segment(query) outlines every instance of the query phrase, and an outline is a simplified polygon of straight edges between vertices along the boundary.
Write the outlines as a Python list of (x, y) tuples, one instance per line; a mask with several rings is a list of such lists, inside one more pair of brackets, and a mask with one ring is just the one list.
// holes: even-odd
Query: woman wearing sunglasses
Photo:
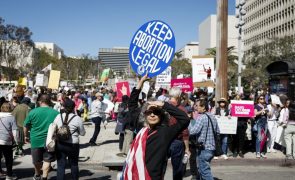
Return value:
[[(123, 172), (121, 179), (128, 180), (143, 179), (148, 180), (153, 179), (164, 179), (164, 167), (166, 163), (168, 150), (172, 141), (176, 138), (178, 134), (188, 127), (190, 120), (185, 112), (181, 111), (176, 107), (166, 102), (158, 101), (148, 102), (147, 110), (144, 112), (146, 120), (146, 126), (139, 131), (132, 144), (126, 159), (126, 163), (124, 167)], [(140, 80), (136, 88), (133, 89), (130, 96), (129, 105), (129, 110), (130, 116), (135, 125), (138, 118), (138, 101), (142, 86), (144, 82), (149, 79), (145, 74)], [(167, 119), (165, 111), (169, 113), (171, 117), (172, 116), (177, 119), (177, 123), (172, 126), (168, 126), (168, 117)]]
[(266, 158), (266, 149), (265, 145), (267, 130), (267, 115), (269, 115), (269, 112), (265, 104), (265, 99), (263, 95), (260, 95), (257, 100), (257, 103), (254, 108), (255, 114), (255, 124), (253, 129), (254, 133), (256, 136), (256, 158)]

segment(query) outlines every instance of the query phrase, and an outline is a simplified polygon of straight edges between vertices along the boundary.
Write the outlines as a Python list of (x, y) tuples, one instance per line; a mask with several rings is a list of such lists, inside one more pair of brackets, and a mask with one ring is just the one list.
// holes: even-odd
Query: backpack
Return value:
[(61, 116), (62, 126), (58, 128), (56, 133), (57, 139), (57, 140), (61, 141), (65, 141), (69, 140), (72, 134), (70, 131), (70, 129), (68, 125), (73, 118), (77, 116), (75, 115), (74, 115), (67, 121), (63, 121), (63, 118), (61, 113)]

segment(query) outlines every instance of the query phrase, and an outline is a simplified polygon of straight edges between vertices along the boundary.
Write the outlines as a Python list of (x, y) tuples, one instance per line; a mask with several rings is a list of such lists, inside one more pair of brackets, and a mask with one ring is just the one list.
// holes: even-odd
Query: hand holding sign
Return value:
[(127, 87), (126, 89), (125, 84), (123, 84), (122, 88), (120, 90), (122, 94), (123, 95), (127, 95)]
[(175, 51), (175, 40), (174, 35), (171, 28), (165, 23), (161, 21), (155, 20), (146, 23), (140, 27), (140, 28), (134, 35), (130, 45), (129, 51), (130, 63), (133, 69), (137, 74), (142, 75), (148, 73), (150, 77), (156, 76), (166, 69), (172, 61)]

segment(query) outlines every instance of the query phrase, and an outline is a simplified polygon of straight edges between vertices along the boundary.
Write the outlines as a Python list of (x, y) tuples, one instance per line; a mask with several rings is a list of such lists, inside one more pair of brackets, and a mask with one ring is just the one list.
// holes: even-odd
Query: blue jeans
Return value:
[(71, 172), (72, 178), (74, 180), (78, 180), (79, 178), (79, 169), (78, 165), (79, 151), (79, 144), (74, 144), (59, 142), (57, 142), (56, 150), (57, 162), (57, 180), (64, 180), (65, 178), (65, 171), (67, 159), (67, 157), (71, 168)]
[(261, 152), (260, 146), (262, 138), (261, 135), (262, 128), (265, 132), (266, 134), (267, 132), (267, 123), (266, 119), (260, 119), (256, 122), (257, 124), (257, 131), (255, 135), (256, 135), (256, 154)]
[(95, 117), (91, 119), (94, 124), (95, 124), (95, 128), (92, 138), (90, 139), (90, 143), (91, 142), (95, 143), (97, 139), (97, 135), (98, 136), (100, 131), (100, 127), (102, 119), (101, 117)]
[(224, 155), (227, 155), (228, 143), (228, 135), (226, 134), (221, 134), (222, 147), (222, 151)]
[(197, 161), (198, 165), (197, 165), (200, 176), (200, 180), (212, 180), (214, 179), (212, 174), (211, 171), (210, 163), (214, 156), (214, 151), (210, 150), (198, 150), (197, 155)]
[(171, 156), (171, 161), (173, 169), (173, 179), (176, 180), (181, 180), (183, 178), (184, 170), (183, 172), (184, 166), (182, 160), (184, 156), (184, 145), (183, 141), (179, 140), (175, 140), (171, 143), (169, 151), (169, 155)]

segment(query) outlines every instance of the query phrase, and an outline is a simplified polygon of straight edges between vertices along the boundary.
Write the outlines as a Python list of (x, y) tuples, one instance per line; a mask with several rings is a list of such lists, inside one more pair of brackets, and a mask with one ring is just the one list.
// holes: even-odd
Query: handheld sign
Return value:
[(231, 115), (234, 117), (253, 117), (255, 116), (254, 109), (254, 102), (252, 101), (240, 100), (242, 101), (235, 100), (231, 100)]
[(193, 85), (192, 78), (182, 78), (180, 79), (172, 79), (171, 82), (171, 87), (180, 87), (182, 90), (182, 92), (192, 92), (193, 90)]
[(149, 77), (153, 77), (159, 74), (167, 68), (170, 64), (174, 56), (175, 50), (175, 39), (174, 34), (170, 26), (163, 22), (158, 20), (155, 20), (148, 22), (141, 26), (137, 31), (133, 37), (130, 46), (129, 51), (129, 55), (130, 63), (133, 69), (136, 73), (140, 75), (145, 75), (147, 72)]
[(125, 82), (120, 82), (116, 83), (117, 93), (118, 102), (122, 102), (122, 96), (126, 95), (130, 97), (130, 92), (129, 83), (124, 81)]

